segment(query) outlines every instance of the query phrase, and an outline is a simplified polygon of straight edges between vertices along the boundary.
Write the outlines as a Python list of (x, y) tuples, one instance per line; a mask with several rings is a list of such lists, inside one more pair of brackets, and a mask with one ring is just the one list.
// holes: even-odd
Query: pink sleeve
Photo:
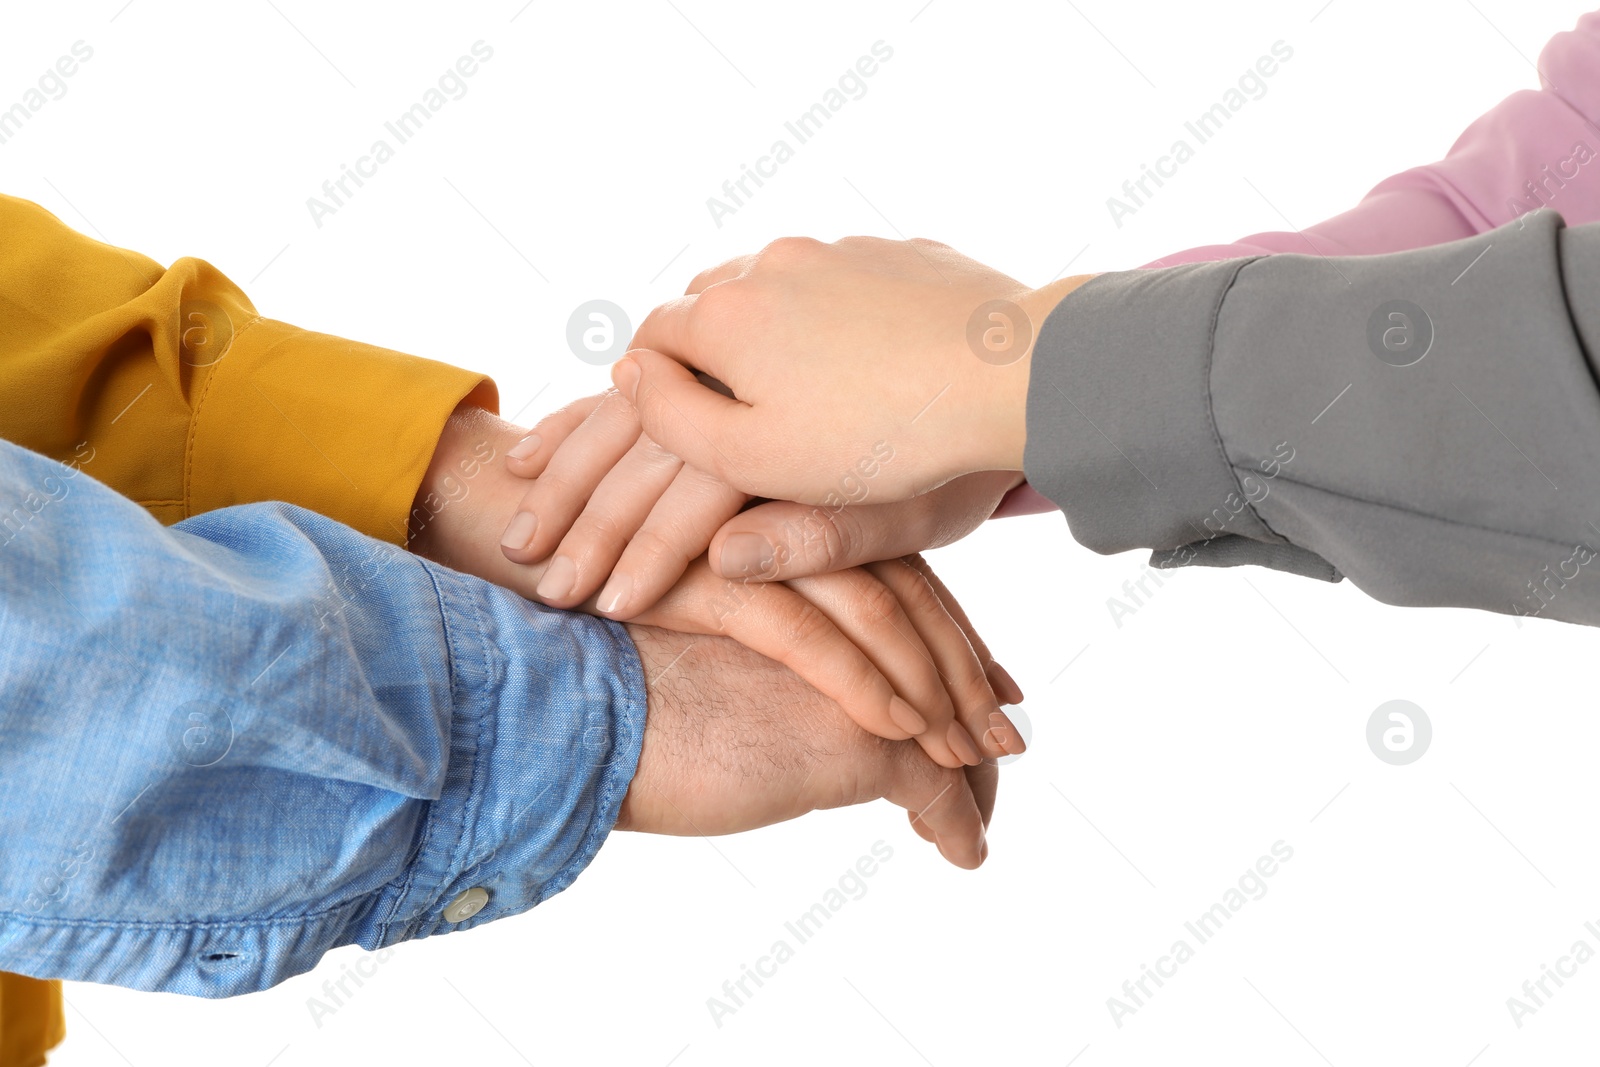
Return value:
[[(1402, 172), (1379, 183), (1353, 208), (1302, 232), (1262, 232), (1232, 244), (1200, 246), (1161, 258), (1146, 267), (1286, 252), (1327, 255), (1377, 254), (1440, 244), (1490, 230), (1547, 205), (1574, 226), (1600, 219), (1600, 11), (1581, 16), (1574, 30), (1555, 35), (1542, 50), (1538, 64), (1542, 89), (1516, 92), (1469, 126), (1441, 161)], [(1055, 505), (1025, 483), (1008, 493), (993, 514), (998, 517), (1055, 510)]]

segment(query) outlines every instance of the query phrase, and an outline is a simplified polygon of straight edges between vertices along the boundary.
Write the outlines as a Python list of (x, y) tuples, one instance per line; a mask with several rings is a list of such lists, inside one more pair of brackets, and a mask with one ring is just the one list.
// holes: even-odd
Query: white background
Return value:
[[(1105, 603), (1143, 570), (1143, 554), (1093, 557), (1051, 516), (999, 522), (932, 558), (1027, 692), (1034, 748), (1005, 772), (987, 866), (973, 874), (948, 867), (884, 804), (715, 841), (617, 835), (571, 890), (526, 916), (401, 947), (336, 1014), (315, 1023), (306, 1002), (361, 953), (342, 949), (313, 974), (226, 1003), (71, 984), (63, 1065), (476, 1064), (1005, 1063), (1495, 1064), (1572, 1062), (1591, 1053), (1600, 961), (1585, 967), (1519, 1030), (1505, 1001), (1600, 921), (1600, 872), (1592, 847), (1592, 630), (1480, 613), (1386, 608), (1353, 589), (1252, 570), (1179, 573), (1118, 627)], [(99, 0), (94, 4), (16, 5), (0, 38), (0, 107), (7, 107), (80, 38), (95, 55), (0, 153), (0, 189), (40, 202), (73, 226), (165, 261), (196, 254), (220, 266), (272, 317), (489, 371), (523, 422), (608, 382), (565, 348), (566, 316), (585, 299), (610, 298), (637, 319), (704, 267), (788, 233), (935, 236), (1034, 285), (1071, 272), (1133, 267), (1180, 248), (1316, 222), (1351, 205), (1383, 175), (1440, 157), (1469, 120), (1537, 78), (1529, 60), (1584, 7), (1572, 0), (978, 3), (949, 0), (779, 5), (692, 0), (599, 4), (340, 5)], [(1104, 203), (1280, 39), (1295, 53), (1248, 106), (1120, 230)], [(895, 51), (856, 99), (720, 229), (704, 204), (880, 39)], [(895, 852), (856, 900), (719, 1029), (705, 1005), (880, 838)], [(305, 203), (481, 38), (495, 54), (425, 129), (319, 229)], [(1106, 1004), (1279, 839), (1295, 850), (1267, 887), (1119, 1029)], [(1433, 720), (1433, 747), (1412, 766), (1386, 766), (1364, 742), (1372, 709), (1395, 697), (1416, 701)]]

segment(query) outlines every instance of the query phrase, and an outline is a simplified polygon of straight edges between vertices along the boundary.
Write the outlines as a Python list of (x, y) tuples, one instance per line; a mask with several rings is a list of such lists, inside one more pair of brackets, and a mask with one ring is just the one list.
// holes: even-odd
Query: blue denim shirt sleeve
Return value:
[[(217, 998), (256, 991), (313, 968), (328, 949), (353, 943), (372, 950), (525, 912), (571, 884), (611, 830), (636, 766), (646, 714), (638, 655), (620, 625), (545, 608), (288, 504), (258, 504), (215, 511), (164, 529), (139, 507), (74, 469), (0, 441), (0, 930), (0, 969)], [(468, 889), (488, 894), (480, 911), (449, 907)]]

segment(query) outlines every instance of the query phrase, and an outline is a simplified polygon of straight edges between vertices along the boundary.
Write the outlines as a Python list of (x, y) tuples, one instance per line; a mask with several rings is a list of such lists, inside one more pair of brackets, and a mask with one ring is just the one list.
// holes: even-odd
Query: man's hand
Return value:
[(860, 729), (833, 703), (786, 669), (726, 638), (694, 636), (629, 624), (647, 682), (648, 710), (640, 762), (616, 823), (618, 829), (677, 835), (720, 835), (757, 828), (818, 810), (887, 799), (907, 810), (919, 835), (934, 842), (948, 861), (967, 870), (980, 866), (987, 854), (985, 831), (993, 807), (999, 769), (990, 761), (960, 771), (937, 766), (914, 743), (882, 740)]
[[(838, 495), (838, 485), (891, 450), (894, 460), (873, 477), (876, 501), (908, 499), (973, 471), (1021, 469), (1025, 440), (1025, 412), (1032, 343), (1048, 312), (1071, 285), (1034, 290), (935, 241), (849, 237), (828, 245), (808, 238), (786, 238), (699, 275), (687, 295), (656, 308), (637, 329), (630, 353), (612, 367), (613, 382), (636, 405), (646, 436), (684, 461), (753, 496), (821, 504)], [(733, 392), (731, 398), (703, 383), (694, 372), (712, 376)]]

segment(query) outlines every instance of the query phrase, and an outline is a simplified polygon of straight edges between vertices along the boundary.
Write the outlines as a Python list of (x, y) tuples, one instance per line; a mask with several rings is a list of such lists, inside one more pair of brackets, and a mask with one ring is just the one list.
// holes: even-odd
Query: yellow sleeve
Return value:
[(64, 1035), (60, 982), (38, 980), (0, 972), (0, 1067), (38, 1067), (46, 1062), (46, 1052), (60, 1042)]
[[(203, 260), (184, 258), (170, 267), (77, 234), (38, 205), (0, 194), (0, 437), (77, 466), (170, 523), (218, 507), (267, 500), (291, 501), (393, 543), (405, 543), (409, 510), (447, 417), (463, 400), (496, 412), (498, 395), (488, 378), (448, 365), (304, 330), (259, 316), (243, 291)], [(0, 972), (0, 1067), (36, 1067), (64, 1034), (60, 984)]]
[(185, 257), (166, 269), (146, 257), (81, 236), (36, 204), (0, 194), (0, 436), (83, 469), (169, 523), (218, 507), (268, 500), (292, 502), (394, 543), (405, 543), (408, 513), (448, 415), (464, 400), (494, 412), (499, 400), (492, 380), (461, 368), (306, 330), (259, 316), (244, 292), (207, 262)]

